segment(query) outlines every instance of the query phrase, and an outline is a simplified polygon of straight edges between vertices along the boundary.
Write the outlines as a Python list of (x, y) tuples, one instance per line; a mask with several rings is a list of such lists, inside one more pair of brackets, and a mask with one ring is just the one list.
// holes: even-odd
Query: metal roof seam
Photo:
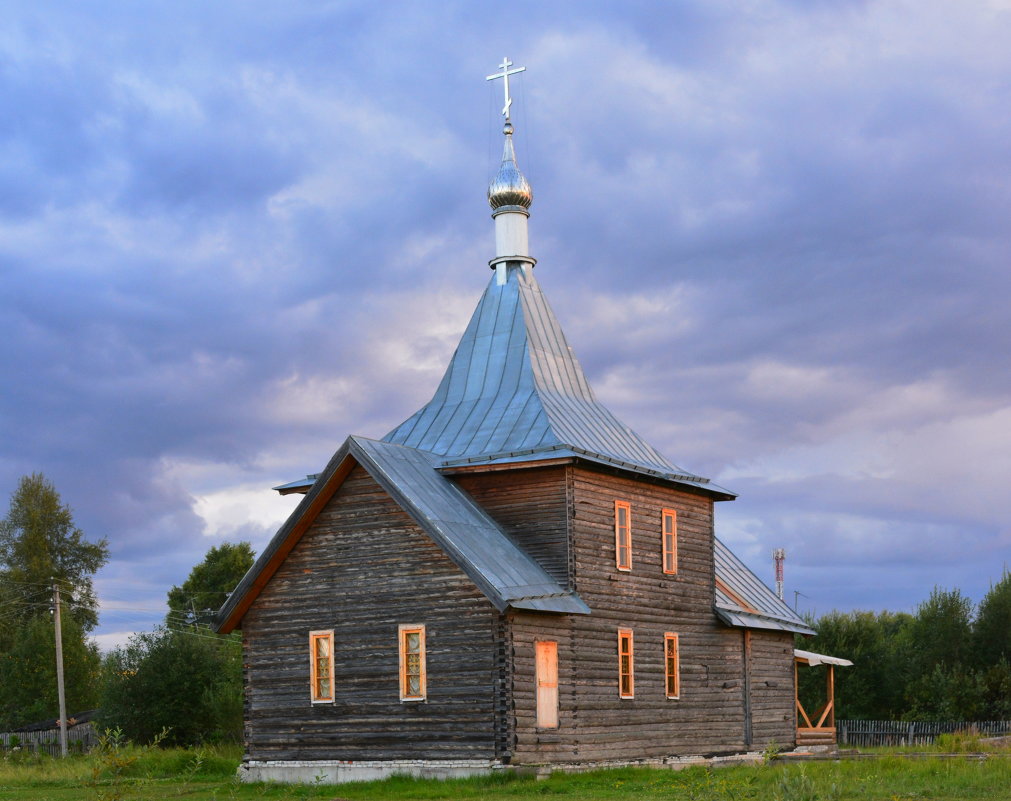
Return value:
[[(355, 438), (355, 442), (383, 478), (384, 487), (407, 509), (424, 519), (417, 522), (428, 524), (426, 528), (462, 567), (468, 565), (490, 581), (495, 593), (507, 604), (511, 597), (510, 588), (554, 588), (558, 597), (570, 597), (582, 608), (586, 605), (566, 591), (508, 536), (463, 489), (437, 472), (438, 456), (412, 448), (363, 438)], [(457, 523), (439, 521), (447, 513), (454, 515), (461, 514), (470, 520), (455, 517)], [(488, 570), (494, 570), (504, 581), (496, 583), (488, 577)], [(394, 475), (390, 462), (401, 465)], [(436, 503), (440, 504), (443, 511), (437, 512)], [(458, 535), (470, 532), (461, 540)]]
[(444, 460), (464, 458), (486, 463), (507, 453), (517, 460), (524, 451), (535, 457), (547, 447), (570, 446), (589, 460), (714, 491), (729, 498), (734, 495), (677, 466), (597, 401), (575, 354), (534, 275), (514, 266), (508, 268), (506, 284), (499, 285), (493, 274), (453, 356), (436, 397), (383, 439), (439, 454)]

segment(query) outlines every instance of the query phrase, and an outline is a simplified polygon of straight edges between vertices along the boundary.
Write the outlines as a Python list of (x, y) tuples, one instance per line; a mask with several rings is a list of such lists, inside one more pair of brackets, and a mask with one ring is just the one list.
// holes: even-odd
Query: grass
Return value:
[(1011, 745), (1002, 745), (989, 742), (978, 734), (970, 731), (961, 731), (956, 733), (938, 735), (934, 744), (930, 745), (873, 746), (867, 747), (863, 746), (859, 749), (861, 753), (884, 754), (967, 754), (988, 753), (999, 755), (1011, 756)]
[(78, 756), (62, 760), (29, 756), (0, 760), (0, 801), (83, 801), (105, 799), (216, 801), (340, 799), (350, 801), (529, 801), (551, 799), (562, 801), (750, 801), (904, 801), (908, 799), (939, 801), (1011, 800), (1011, 759), (999, 757), (986, 760), (907, 760), (895, 755), (872, 761), (728, 767), (712, 770), (697, 766), (681, 771), (626, 768), (577, 774), (557, 773), (543, 781), (507, 774), (444, 782), (397, 777), (386, 781), (335, 786), (240, 784), (233, 778), (240, 755), (235, 748), (190, 750), (174, 749), (145, 750), (124, 746), (124, 753), (135, 757), (117, 778), (108, 770), (100, 770), (95, 782), (96, 757)]

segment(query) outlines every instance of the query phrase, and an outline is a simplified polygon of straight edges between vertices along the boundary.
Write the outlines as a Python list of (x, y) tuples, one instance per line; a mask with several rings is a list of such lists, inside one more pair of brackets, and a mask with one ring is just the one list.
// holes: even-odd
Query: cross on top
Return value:
[(509, 68), (514, 64), (505, 57), (499, 66), (502, 72), (487, 76), (486, 80), (492, 80), (500, 78), (504, 79), (504, 105), (502, 113), (508, 123), (510, 119), (510, 107), (512, 103), (509, 91), (509, 76), (526, 70), (525, 66), (510, 70)]

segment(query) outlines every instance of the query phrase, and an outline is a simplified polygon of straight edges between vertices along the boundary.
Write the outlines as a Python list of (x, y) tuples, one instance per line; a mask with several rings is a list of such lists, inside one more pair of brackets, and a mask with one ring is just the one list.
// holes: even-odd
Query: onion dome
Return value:
[(528, 210), (532, 202), (532, 190), (530, 184), (520, 171), (517, 165), (512, 139), (513, 126), (507, 121), (503, 131), (505, 135), (505, 141), (502, 161), (499, 170), (488, 189), (488, 198), (490, 206), (495, 210), (508, 206), (518, 206)]

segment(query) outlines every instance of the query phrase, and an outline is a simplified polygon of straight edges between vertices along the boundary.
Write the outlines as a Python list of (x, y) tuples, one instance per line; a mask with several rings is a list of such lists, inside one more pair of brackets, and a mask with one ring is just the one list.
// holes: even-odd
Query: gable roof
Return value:
[(779, 630), (812, 635), (817, 633), (767, 586), (719, 539), (714, 538), (714, 555), (716, 579), (715, 606), (717, 616), (727, 624), (736, 627)]
[(237, 627), (249, 606), (356, 464), (360, 465), (472, 580), (499, 612), (509, 608), (559, 613), (590, 614), (590, 608), (574, 593), (561, 586), (523, 550), (460, 488), (437, 471), (438, 457), (413, 448), (353, 436), (348, 438), (239, 584), (218, 613), (214, 624), (217, 631), (228, 632)]
[(431, 401), (386, 435), (383, 441), (417, 448), (442, 457), (441, 467), (526, 461), (564, 456), (576, 457), (700, 488), (724, 500), (735, 494), (675, 465), (598, 401), (531, 270), (511, 263), (505, 270), (503, 283), (495, 271)]

